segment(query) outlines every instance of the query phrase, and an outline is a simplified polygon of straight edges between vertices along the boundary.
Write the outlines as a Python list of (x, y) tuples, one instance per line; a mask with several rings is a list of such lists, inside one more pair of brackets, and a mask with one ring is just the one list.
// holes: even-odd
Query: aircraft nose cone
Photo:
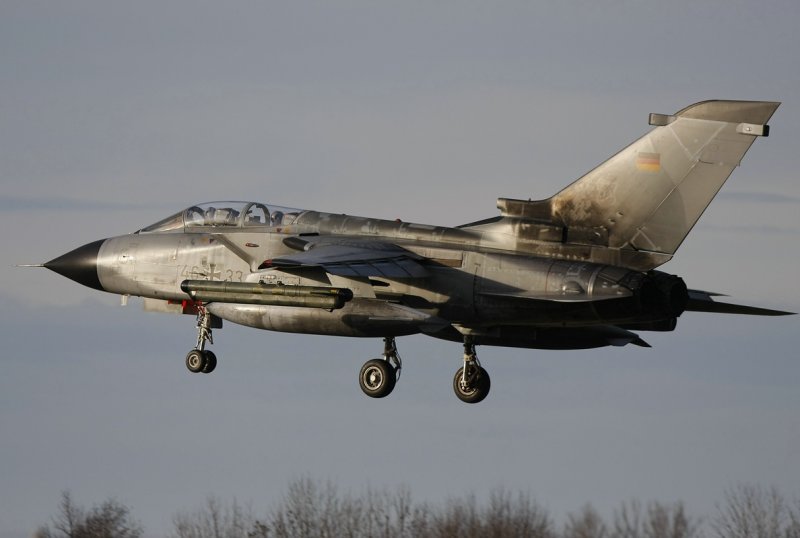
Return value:
[(99, 250), (106, 239), (102, 239), (82, 246), (50, 261), (45, 263), (44, 267), (83, 285), (102, 291), (103, 289), (98, 276), (97, 265)]

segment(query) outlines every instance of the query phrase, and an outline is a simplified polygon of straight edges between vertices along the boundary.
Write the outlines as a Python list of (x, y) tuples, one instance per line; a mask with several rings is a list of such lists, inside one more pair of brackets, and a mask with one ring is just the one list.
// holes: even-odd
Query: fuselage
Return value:
[[(545, 241), (520, 242), (518, 235), (504, 232), (511, 224), (454, 228), (284, 208), (272, 211), (263, 204), (219, 202), (196, 206), (135, 233), (111, 238), (82, 247), (89, 275), (95, 250), (96, 281), (81, 282), (111, 293), (179, 303), (190, 298), (180, 287), (183, 281), (210, 281), (276, 284), (287, 286), (333, 286), (352, 290), (352, 300), (337, 310), (288, 305), (241, 304), (227, 301), (206, 304), (212, 314), (235, 323), (269, 330), (347, 336), (397, 336), (422, 332), (443, 338), (460, 339), (460, 332), (469, 331), (481, 342), (530, 347), (591, 347), (608, 344), (616, 326), (674, 327), (674, 320), (681, 312), (685, 287), (680, 279), (661, 273), (648, 273), (590, 261), (592, 248), (574, 249), (572, 255), (554, 256), (560, 245)], [(406, 250), (424, 267), (424, 275), (382, 276), (371, 270), (344, 276), (329, 273), (318, 267), (272, 267), (270, 262), (298, 252), (306, 240), (321, 239), (330, 241), (355, 240), (361, 247), (389, 242)], [(580, 332), (568, 330), (594, 326), (605, 328)], [(550, 336), (564, 334), (564, 338), (548, 343)], [(261, 216), (253, 218), (253, 206)]]

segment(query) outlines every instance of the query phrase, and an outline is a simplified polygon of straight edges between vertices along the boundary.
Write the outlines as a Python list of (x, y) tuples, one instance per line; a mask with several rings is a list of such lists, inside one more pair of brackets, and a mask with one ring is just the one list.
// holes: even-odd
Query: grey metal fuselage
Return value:
[[(97, 254), (97, 275), (102, 289), (112, 293), (179, 302), (189, 299), (180, 284), (186, 280), (202, 280), (280, 284), (288, 286), (336, 286), (352, 290), (353, 298), (341, 309), (211, 302), (207, 306), (213, 314), (230, 322), (269, 330), (345, 336), (398, 336), (421, 332), (458, 341), (463, 333), (470, 333), (481, 343), (531, 347), (591, 347), (609, 344), (609, 327), (598, 338), (591, 330), (565, 335), (564, 328), (650, 323), (673, 320), (680, 312), (680, 306), (652, 300), (641, 293), (654, 278), (639, 272), (592, 261), (593, 251), (590, 247), (575, 248), (560, 260), (536, 254), (541, 249), (549, 256), (562, 245), (538, 241), (521, 242), (511, 223), (494, 223), (488, 228), (448, 228), (303, 210), (288, 226), (187, 226), (165, 231), (144, 231), (104, 240)], [(425, 276), (392, 278), (382, 276), (334, 275), (316, 267), (262, 268), (265, 261), (298, 252), (286, 242), (286, 238), (353, 238), (360, 246), (390, 241), (424, 260)], [(620, 330), (618, 337), (631, 341), (630, 333)]]

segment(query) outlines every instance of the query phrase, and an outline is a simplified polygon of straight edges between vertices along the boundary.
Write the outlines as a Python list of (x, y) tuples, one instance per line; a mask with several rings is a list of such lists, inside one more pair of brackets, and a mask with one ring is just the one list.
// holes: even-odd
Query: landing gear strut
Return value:
[(197, 343), (194, 349), (189, 352), (186, 357), (186, 366), (192, 373), (210, 373), (216, 368), (217, 362), (216, 354), (209, 350), (205, 350), (205, 346), (206, 340), (213, 345), (212, 328), (214, 325), (213, 315), (209, 313), (203, 304), (198, 307), (197, 325), (198, 333)]
[(487, 371), (481, 367), (476, 354), (474, 343), (471, 336), (464, 336), (464, 347), (463, 364), (462, 368), (458, 369), (454, 377), (453, 384), (454, 391), (457, 397), (462, 401), (468, 403), (477, 403), (485, 399), (489, 392), (490, 388), (490, 378)]
[(396, 382), (399, 378), (402, 365), (402, 361), (398, 353), (394, 337), (386, 337), (384, 340), (384, 350), (382, 359), (373, 359), (368, 361), (362, 366), (359, 376), (359, 384), (362, 391), (367, 395), (374, 398), (382, 398), (390, 394), (395, 386)]

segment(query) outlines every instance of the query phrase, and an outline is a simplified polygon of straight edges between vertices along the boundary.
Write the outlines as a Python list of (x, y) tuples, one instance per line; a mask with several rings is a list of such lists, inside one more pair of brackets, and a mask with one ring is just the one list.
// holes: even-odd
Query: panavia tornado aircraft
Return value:
[(486, 398), (491, 379), (476, 357), (476, 345), (547, 349), (578, 349), (631, 344), (649, 347), (634, 331), (672, 331), (684, 311), (780, 316), (788, 312), (716, 302), (713, 293), (688, 289), (680, 277), (654, 270), (672, 256), (757, 137), (768, 135), (768, 122), (780, 103), (718, 100), (695, 103), (672, 115), (650, 114), (651, 131), (549, 199), (535, 201), (501, 198), (496, 202), (501, 215), (451, 228), (290, 208), (256, 202), (217, 202), (194, 205), (132, 234), (94, 241), (41, 265), (86, 286), (111, 293), (144, 297), (146, 309), (197, 315), (198, 338), (185, 361), (190, 372), (210, 373), (217, 365), (216, 355), (205, 347), (224, 320), (267, 330), (328, 335), (383, 338), (383, 357), (367, 361), (359, 372), (359, 385), (365, 394), (378, 399), (392, 393), (402, 365), (395, 341), (398, 336), (420, 333), (464, 344), (462, 362), (452, 383), (458, 399), (471, 404)]

